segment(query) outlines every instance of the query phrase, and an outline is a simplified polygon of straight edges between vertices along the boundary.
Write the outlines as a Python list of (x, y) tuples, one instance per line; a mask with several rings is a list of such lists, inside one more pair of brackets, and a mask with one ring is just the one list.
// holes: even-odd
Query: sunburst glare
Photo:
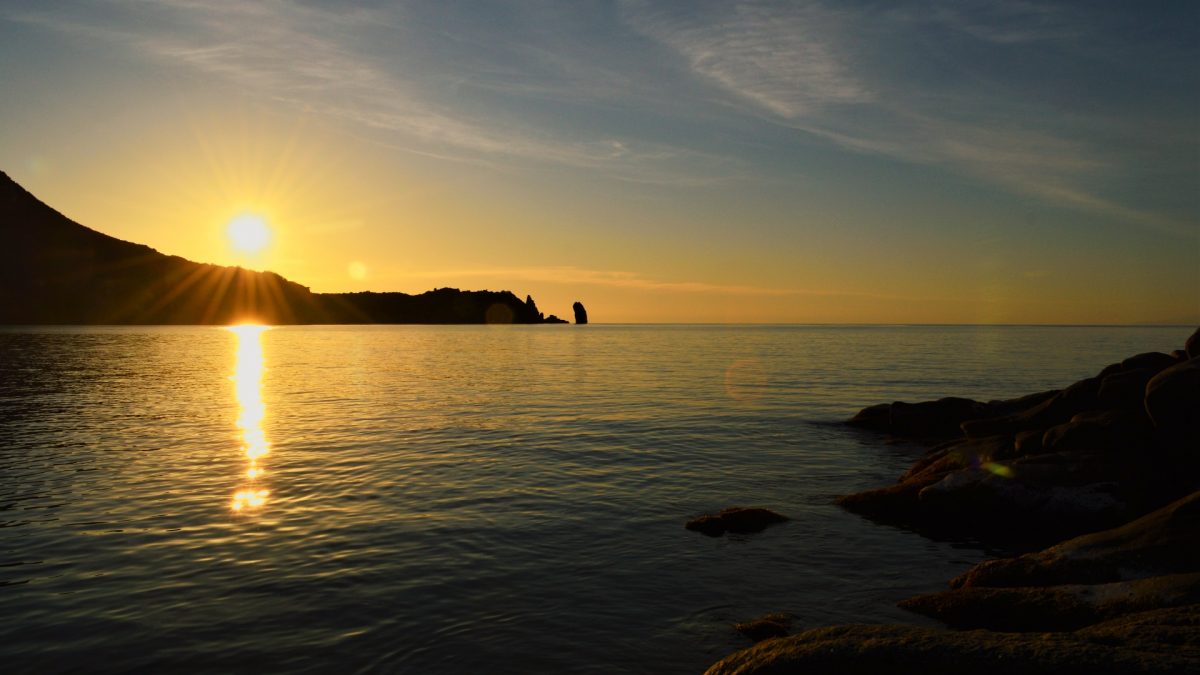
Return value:
[(271, 242), (272, 232), (266, 221), (262, 216), (251, 214), (242, 214), (230, 221), (226, 228), (226, 233), (230, 246), (238, 253), (253, 255), (264, 252)]

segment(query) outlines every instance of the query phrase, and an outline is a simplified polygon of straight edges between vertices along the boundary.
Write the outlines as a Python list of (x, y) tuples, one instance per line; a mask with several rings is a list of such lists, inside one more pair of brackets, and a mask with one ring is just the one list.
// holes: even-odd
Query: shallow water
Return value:
[[(1179, 348), (1188, 328), (590, 326), (501, 327), (289, 327), (260, 331), (211, 328), (0, 328), (0, 660), (7, 672), (164, 670), (243, 671), (692, 673), (746, 643), (728, 625), (769, 611), (791, 611), (800, 627), (840, 622), (920, 622), (893, 606), (902, 597), (935, 589), (986, 554), (970, 542), (936, 542), (860, 519), (830, 505), (834, 495), (892, 482), (921, 450), (831, 424), (874, 402), (958, 395), (989, 399), (1063, 386), (1134, 353)], [(733, 504), (769, 505), (794, 520), (751, 537), (708, 538), (682, 529), (685, 518)]]

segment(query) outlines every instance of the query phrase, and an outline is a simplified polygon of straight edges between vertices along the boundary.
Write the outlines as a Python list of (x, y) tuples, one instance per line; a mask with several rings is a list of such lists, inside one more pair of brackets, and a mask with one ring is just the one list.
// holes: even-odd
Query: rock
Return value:
[(1200, 607), (1194, 606), (1160, 610), (1133, 615), (1071, 633), (995, 633), (984, 631), (950, 632), (912, 626), (886, 625), (844, 625), (807, 630), (795, 635), (766, 641), (728, 656), (706, 670), (707, 675), (876, 675), (880, 673), (919, 673), (923, 675), (1012, 675), (1104, 675), (1124, 673), (1200, 672), (1200, 630)]
[(1097, 404), (1097, 395), (1101, 382), (1100, 378), (1089, 378), (1080, 381), (1044, 400), (1038, 404), (1022, 411), (999, 417), (967, 421), (962, 424), (962, 431), (969, 437), (980, 437), (1001, 434), (1014, 435), (1022, 431), (1048, 427), (1065, 422), (1078, 413), (1093, 409)]
[(689, 530), (698, 531), (706, 535), (714, 537), (721, 536), (727, 532), (741, 534), (759, 532), (773, 524), (785, 522), (789, 519), (782, 515), (767, 509), (757, 508), (730, 507), (722, 510), (718, 514), (701, 516), (687, 522), (685, 528)]
[(1170, 355), (1158, 352), (1149, 352), (1140, 354), (1124, 359), (1121, 363), (1121, 367), (1123, 372), (1134, 370), (1147, 369), (1157, 372), (1176, 364), (1177, 360)]
[(1146, 411), (1155, 428), (1156, 434), (1167, 455), (1177, 468), (1184, 471), (1200, 470), (1200, 359), (1193, 358), (1186, 362), (1175, 365), (1160, 372), (1149, 381), (1146, 387), (1144, 403)]
[(1130, 370), (1124, 370), (1105, 377), (1101, 381), (1097, 396), (1099, 405), (1103, 409), (1137, 410), (1141, 408), (1141, 404), (1144, 397), (1146, 384), (1163, 369), (1153, 368), (1139, 368)]
[(586, 310), (581, 302), (578, 301), (574, 302), (572, 307), (575, 315), (575, 323), (578, 325), (584, 325), (588, 323), (588, 318)]
[(871, 406), (860, 410), (856, 415), (846, 422), (848, 425), (887, 433), (890, 429), (890, 412), (891, 404), (884, 403)]
[(1186, 341), (1185, 346), (1185, 351), (1189, 358), (1197, 358), (1200, 354), (1200, 328), (1197, 328), (1189, 337)]
[(1017, 456), (1025, 456), (1039, 454), (1042, 450), (1042, 440), (1045, 433), (1044, 430), (1038, 429), (1019, 432), (1016, 435), (1014, 441), (1014, 449)]
[(897, 402), (889, 404), (879, 404), (863, 409), (846, 423), (852, 426), (890, 433), (897, 436), (920, 439), (947, 439), (962, 435), (962, 425), (968, 421), (1012, 415), (1038, 405), (1058, 394), (1058, 389), (1007, 400), (995, 400), (985, 403), (957, 397), (949, 397), (934, 401), (914, 403)]
[(1168, 574), (1200, 572), (1200, 490), (1119, 527), (1074, 538), (1038, 552), (1007, 559), (984, 561), (950, 582), (951, 588), (1028, 586), (1107, 583)]
[(734, 629), (757, 643), (766, 639), (786, 636), (790, 630), (793, 618), (790, 614), (782, 613), (771, 613), (750, 621), (735, 624)]
[(1041, 587), (969, 587), (910, 598), (899, 603), (900, 607), (938, 620), (955, 629), (983, 629), (1011, 632), (1074, 630), (1109, 619), (1137, 612), (1200, 603), (1200, 572), (1100, 584), (1082, 584)]
[(1050, 428), (1044, 433), (1041, 443), (1041, 452), (1108, 453), (1128, 453), (1139, 456), (1150, 441), (1150, 427), (1139, 415), (1117, 410), (1080, 413), (1067, 422)]
[(955, 397), (948, 397), (937, 400), (912, 404), (901, 402), (892, 403), (889, 410), (889, 432), (906, 437), (927, 438), (953, 437), (961, 434), (960, 426), (964, 421), (978, 418), (986, 414), (986, 406), (976, 401)]
[(569, 322), (565, 320), (560, 318), (553, 314), (552, 314), (544, 319), (544, 323), (549, 324), (568, 324)]

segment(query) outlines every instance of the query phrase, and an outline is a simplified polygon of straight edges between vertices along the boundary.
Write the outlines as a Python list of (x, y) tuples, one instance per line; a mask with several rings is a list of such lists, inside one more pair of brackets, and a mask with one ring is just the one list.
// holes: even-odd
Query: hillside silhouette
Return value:
[(524, 302), (510, 291), (464, 291), (446, 287), (415, 295), (400, 293), (316, 293), (275, 273), (199, 263), (159, 252), (147, 246), (123, 241), (76, 223), (36, 198), (0, 171), (0, 324), (226, 324), (248, 321), (270, 324), (367, 323), (475, 324), (486, 323), (567, 323), (552, 315), (545, 318), (529, 295)]

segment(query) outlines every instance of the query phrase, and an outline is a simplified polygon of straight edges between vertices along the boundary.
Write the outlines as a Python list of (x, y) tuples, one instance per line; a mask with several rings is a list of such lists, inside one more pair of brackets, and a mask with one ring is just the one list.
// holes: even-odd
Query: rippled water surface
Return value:
[[(961, 395), (987, 399), (1062, 386), (1134, 353), (1179, 348), (1189, 328), (1045, 328), (618, 326), (507, 327), (290, 327), (267, 330), (204, 328), (24, 328), (0, 330), (0, 658), (5, 672), (169, 670), (225, 671), (693, 673), (745, 643), (728, 625), (770, 611), (791, 611), (801, 627), (838, 622), (918, 621), (893, 606), (904, 596), (942, 588), (945, 580), (986, 555), (966, 542), (942, 543), (864, 521), (830, 505), (834, 495), (892, 482), (920, 451), (830, 424), (873, 402)], [(682, 529), (685, 518), (733, 504), (769, 505), (794, 520), (751, 537), (708, 538)]]

